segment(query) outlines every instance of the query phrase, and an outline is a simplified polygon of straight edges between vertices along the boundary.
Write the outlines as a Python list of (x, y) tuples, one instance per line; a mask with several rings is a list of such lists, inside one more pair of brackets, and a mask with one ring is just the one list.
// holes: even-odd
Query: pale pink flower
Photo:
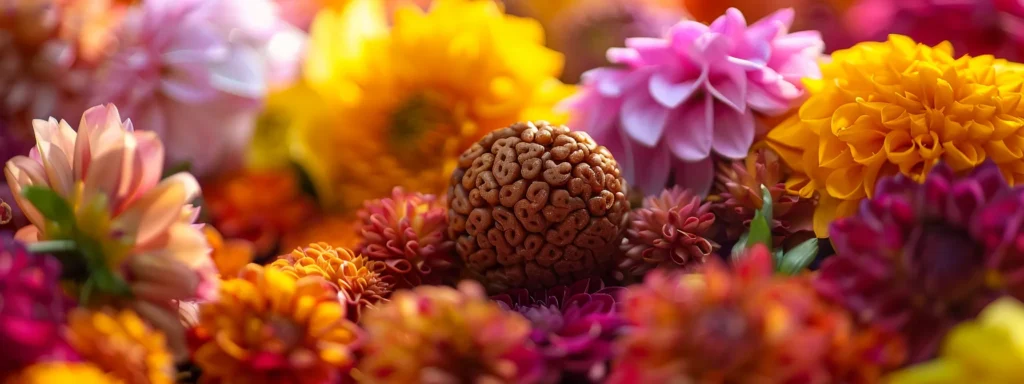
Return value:
[(120, 35), (120, 48), (101, 70), (92, 103), (113, 103), (121, 107), (125, 115), (147, 129), (157, 132), (167, 145), (169, 166), (188, 162), (196, 174), (205, 175), (239, 166), (251, 137), (257, 114), (268, 89), (288, 82), (294, 77), (304, 40), (303, 33), (279, 19), (276, 7), (268, 0), (146, 0), (126, 16)]
[(712, 155), (739, 160), (746, 156), (755, 136), (755, 113), (774, 115), (785, 113), (803, 96), (802, 78), (820, 76), (816, 62), (825, 47), (817, 31), (787, 32), (795, 16), (791, 9), (780, 10), (749, 26), (740, 11), (731, 8), (709, 26), (693, 21), (683, 21), (672, 27), (663, 38), (631, 38), (626, 40), (626, 48), (613, 48), (608, 51), (608, 59), (621, 67), (595, 69), (583, 74), (583, 91), (564, 104), (574, 110), (572, 126), (590, 133), (594, 139), (611, 150), (631, 183), (648, 192), (661, 191), (669, 179), (670, 170), (674, 171), (676, 183), (706, 195), (713, 180)]
[(8, 162), (5, 168), (6, 179), (15, 195), (15, 200), (32, 224), (19, 230), (16, 236), (22, 241), (69, 240), (58, 233), (47, 233), (55, 227), (20, 192), (27, 186), (47, 187), (63, 197), (74, 210), (77, 231), (103, 247), (103, 256), (114, 275), (128, 284), (132, 298), (109, 297), (133, 309), (167, 334), (169, 345), (184, 354), (184, 329), (178, 321), (176, 301), (210, 299), (216, 294), (216, 269), (210, 257), (210, 248), (199, 225), (194, 224), (199, 211), (189, 203), (201, 193), (196, 179), (188, 173), (180, 173), (161, 180), (164, 146), (154, 132), (134, 131), (131, 120), (122, 121), (116, 107), (107, 105), (90, 108), (83, 116), (77, 132), (66, 121), (34, 120), (33, 125), (37, 142), (29, 157), (18, 156)]

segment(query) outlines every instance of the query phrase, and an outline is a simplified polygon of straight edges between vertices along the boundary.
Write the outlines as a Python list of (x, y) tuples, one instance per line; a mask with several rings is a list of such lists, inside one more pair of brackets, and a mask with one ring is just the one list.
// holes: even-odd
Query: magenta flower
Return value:
[(288, 25), (277, 18), (276, 9), (268, 0), (147, 0), (127, 14), (121, 32), (119, 49), (101, 70), (91, 104), (116, 103), (124, 114), (139, 125), (158, 133), (166, 145), (169, 167), (189, 161), (195, 174), (202, 175), (239, 165), (251, 136), (256, 117), (273, 75), (285, 71), (276, 67), (281, 55), (289, 55), (293, 61), (300, 55), (279, 47), (299, 48), (299, 41), (271, 44), (279, 36), (277, 27)]
[(504, 294), (493, 296), (504, 308), (517, 311), (532, 322), (531, 338), (544, 355), (551, 375), (561, 375), (561, 381), (556, 377), (549, 378), (554, 382), (599, 382), (607, 375), (607, 364), (613, 355), (612, 344), (625, 325), (618, 301), (627, 289), (620, 287), (607, 287), (599, 278), (581, 280), (569, 286), (562, 286), (532, 292), (525, 289), (514, 289)]
[(59, 261), (49, 255), (30, 254), (22, 244), (13, 240), (9, 235), (0, 236), (0, 313), (0, 345), (4, 346), (0, 356), (0, 377), (36, 362), (75, 360), (78, 356), (62, 336), (66, 313), (74, 304), (66, 297), (59, 284), (61, 269)]
[(628, 181), (646, 191), (660, 191), (669, 179), (669, 169), (674, 170), (676, 183), (706, 195), (713, 181), (712, 154), (738, 160), (746, 156), (755, 136), (754, 113), (776, 115), (788, 111), (803, 94), (802, 77), (820, 77), (816, 61), (823, 51), (822, 39), (817, 31), (787, 32), (795, 15), (791, 9), (781, 10), (749, 26), (740, 11), (731, 8), (709, 26), (692, 21), (683, 21), (672, 27), (663, 38), (631, 38), (626, 40), (626, 48), (613, 48), (608, 51), (609, 60), (626, 68), (599, 68), (583, 74), (583, 91), (565, 104), (575, 112), (573, 126), (590, 133), (594, 139), (611, 150), (622, 167)]
[(846, 13), (846, 24), (856, 39), (884, 41), (889, 33), (906, 35), (923, 44), (935, 45), (947, 40), (953, 44), (955, 52), (976, 56), (986, 54), (1017, 61), (1024, 58), (1024, 4), (1018, 0), (861, 0)]
[(902, 335), (907, 339), (911, 361), (920, 362), (935, 355), (945, 334), (957, 323), (973, 318), (987, 305), (1004, 294), (1024, 299), (1024, 192), (1022, 188), (1010, 189), (996, 165), (988, 163), (977, 168), (968, 177), (956, 178), (946, 164), (936, 165), (921, 185), (901, 175), (879, 181), (873, 199), (863, 201), (857, 215), (834, 222), (830, 230), (837, 255), (826, 260), (815, 280), (815, 286), (821, 294), (843, 305), (859, 320)]

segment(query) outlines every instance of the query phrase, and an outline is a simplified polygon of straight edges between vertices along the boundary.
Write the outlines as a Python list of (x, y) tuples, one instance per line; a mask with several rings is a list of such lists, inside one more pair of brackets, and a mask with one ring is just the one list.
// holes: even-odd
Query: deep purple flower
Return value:
[(618, 300), (627, 289), (620, 287), (606, 287), (602, 280), (593, 278), (581, 280), (569, 286), (559, 286), (544, 290), (529, 291), (525, 289), (514, 289), (504, 294), (493, 296), (504, 308), (517, 311), (531, 321), (533, 327), (531, 338), (541, 349), (549, 365), (549, 372), (554, 375), (561, 373), (564, 379), (569, 377), (584, 381), (598, 382), (607, 374), (607, 363), (612, 356), (612, 344), (624, 325)]
[(943, 337), (953, 325), (976, 316), (982, 308), (1001, 295), (1009, 294), (1020, 299), (1024, 295), (1024, 189), (1009, 187), (996, 165), (988, 163), (979, 167), (966, 177), (957, 178), (946, 164), (937, 164), (921, 185), (901, 175), (879, 181), (874, 199), (862, 201), (858, 215), (833, 222), (830, 233), (838, 255), (824, 262), (815, 284), (820, 293), (847, 307), (858, 319), (904, 335), (908, 341), (912, 361), (921, 361), (935, 355)]
[(0, 376), (36, 362), (76, 360), (76, 354), (63, 338), (62, 334), (66, 313), (73, 305), (60, 288), (59, 281), (61, 268), (58, 260), (49, 255), (30, 254), (23, 244), (6, 235), (0, 235), (0, 305), (0, 343), (3, 347), (0, 353)]

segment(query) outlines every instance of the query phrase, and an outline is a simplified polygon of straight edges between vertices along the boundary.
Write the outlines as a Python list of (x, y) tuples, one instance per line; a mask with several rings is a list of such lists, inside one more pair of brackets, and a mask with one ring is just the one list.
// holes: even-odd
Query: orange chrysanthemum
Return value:
[[(152, 329), (134, 312), (127, 310), (116, 312), (110, 309), (94, 310), (78, 309), (69, 314), (67, 340), (82, 357), (110, 376), (128, 384), (170, 384), (174, 382), (175, 368), (172, 354), (167, 350), (164, 334)], [(94, 371), (82, 367), (79, 371)], [(88, 374), (96, 377), (94, 372)]]
[(354, 374), (359, 382), (367, 384), (445, 383), (539, 383), (545, 372), (540, 353), (530, 339), (530, 322), (518, 313), (504, 310), (495, 302), (486, 297), (482, 287), (476, 282), (466, 281), (456, 289), (438, 286), (424, 286), (397, 292), (392, 301), (369, 313), (365, 322), (368, 338), (365, 357), (360, 362), (358, 374)]
[(237, 276), (244, 266), (251, 262), (255, 254), (255, 248), (253, 244), (247, 240), (237, 239), (231, 239), (225, 240), (221, 234), (212, 226), (206, 226), (203, 228), (207, 241), (212, 249), (211, 257), (221, 276), (225, 278), (229, 278)]
[(363, 256), (359, 256), (347, 248), (333, 247), (325, 243), (313, 243), (304, 248), (300, 247), (274, 261), (271, 266), (278, 268), (297, 279), (308, 276), (318, 276), (337, 285), (339, 296), (343, 296), (348, 307), (347, 312), (349, 319), (358, 322), (364, 309), (369, 308), (386, 301), (392, 290), (394, 278), (382, 274), (387, 267), (385, 263), (371, 260)]
[(346, 319), (345, 306), (338, 301), (335, 289), (324, 279), (312, 276), (296, 279), (281, 270), (251, 264), (235, 279), (222, 282), (219, 300), (201, 304), (193, 360), (203, 370), (201, 383), (237, 384), (318, 383), (334, 382), (345, 376), (354, 361), (353, 350), (359, 339), (360, 332), (357, 326)]
[(768, 143), (795, 172), (786, 183), (787, 189), (804, 197), (819, 196), (819, 204), (815, 212), (814, 229), (819, 237), (827, 236), (827, 226), (836, 218), (852, 215), (862, 199), (873, 196), (877, 179), (901, 173), (920, 183), (936, 162), (945, 161), (956, 172), (966, 172), (988, 159), (996, 163), (1011, 185), (1024, 181), (1024, 105), (1021, 101), (1024, 84), (1024, 66), (988, 56), (954, 58), (951, 44), (945, 43), (933, 47), (917, 44), (908, 37), (893, 34), (886, 42), (865, 42), (833, 54), (831, 62), (821, 65), (823, 79), (806, 81), (811, 97), (796, 114), (768, 133)]
[(261, 254), (273, 251), (283, 235), (303, 225), (316, 209), (315, 202), (301, 191), (299, 179), (295, 173), (289, 170), (250, 170), (243, 173), (231, 175), (204, 187), (205, 208), (209, 214), (215, 227), (226, 237), (249, 240), (255, 244), (257, 252)]

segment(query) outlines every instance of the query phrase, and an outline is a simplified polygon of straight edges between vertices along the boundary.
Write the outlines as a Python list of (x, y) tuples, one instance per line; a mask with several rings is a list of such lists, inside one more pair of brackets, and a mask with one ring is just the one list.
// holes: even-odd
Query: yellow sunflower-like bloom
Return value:
[(815, 232), (821, 237), (827, 236), (827, 227), (835, 218), (848, 216), (855, 212), (860, 200), (872, 197), (877, 179), (900, 173), (920, 182), (937, 162), (945, 161), (957, 172), (965, 172), (987, 160), (995, 162), (1011, 185), (1024, 181), (1024, 104), (1022, 100), (1023, 65), (987, 56), (955, 58), (949, 42), (933, 47), (918, 44), (904, 36), (892, 35), (886, 42), (867, 42), (833, 53), (831, 61), (821, 65), (823, 79), (805, 81), (811, 95), (795, 115), (768, 133), (768, 143), (796, 172), (787, 182), (787, 189), (803, 197), (820, 196), (814, 219)]
[(1001, 384), (1024, 383), (1024, 304), (1010, 298), (1004, 298), (991, 304), (982, 312), (977, 320), (960, 325), (947, 336), (942, 356), (935, 360), (908, 368), (893, 374), (890, 378), (889, 384), (944, 384), (967, 383)]
[(353, 351), (360, 336), (358, 327), (346, 319), (345, 306), (338, 301), (336, 290), (322, 278), (313, 276), (297, 279), (280, 270), (251, 264), (241, 272), (239, 278), (222, 282), (219, 300), (200, 304), (196, 341), (197, 347), (192, 358), (202, 370), (202, 382), (223, 384), (322, 383), (335, 382), (345, 375), (354, 361)]
[[(109, 309), (97, 310), (76, 309), (69, 315), (68, 326), (68, 341), (81, 356), (111, 377), (123, 382), (133, 384), (170, 384), (174, 382), (175, 369), (173, 358), (166, 346), (165, 335), (152, 329), (134, 312), (127, 310), (117, 312)], [(79, 372), (89, 377), (100, 379), (91, 367), (65, 367), (65, 373)], [(44, 381), (55, 383), (62, 383), (70, 381)], [(82, 383), (77, 378), (69, 382)]]
[(33, 365), (27, 368), (15, 378), (6, 383), (13, 384), (46, 384), (63, 383), (86, 384), (125, 384), (126, 382), (108, 374), (94, 364), (86, 363), (41, 363)]
[(386, 196), (395, 185), (426, 193), (442, 193), (461, 153), (488, 132), (524, 119), (561, 121), (566, 117), (554, 112), (554, 105), (573, 90), (557, 80), (563, 66), (563, 55), (544, 47), (544, 35), (540, 24), (534, 20), (508, 16), (494, 1), (436, 0), (428, 12), (413, 5), (399, 7), (393, 15), (393, 24), (389, 27), (382, 3), (372, 0), (354, 0), (341, 11), (323, 10), (312, 25), (308, 57), (304, 70), (306, 83), (330, 105), (321, 117), (296, 126), (290, 139), (297, 143), (297, 160), (309, 171), (323, 200), (343, 210), (357, 209), (363, 200)]

